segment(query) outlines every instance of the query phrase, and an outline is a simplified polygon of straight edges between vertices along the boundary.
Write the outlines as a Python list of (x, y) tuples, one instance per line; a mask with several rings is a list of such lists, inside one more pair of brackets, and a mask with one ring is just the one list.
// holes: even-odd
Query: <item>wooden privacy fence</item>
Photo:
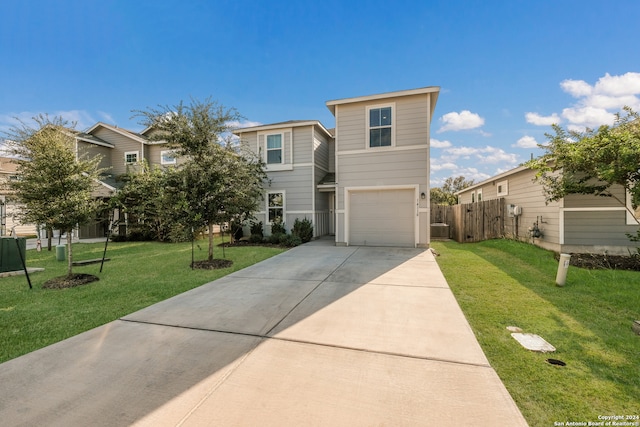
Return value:
[(500, 238), (504, 235), (505, 213), (505, 202), (503, 198), (499, 198), (480, 202), (450, 206), (434, 205), (431, 206), (431, 224), (448, 224), (449, 228), (449, 237), (458, 242), (474, 242), (496, 238)]

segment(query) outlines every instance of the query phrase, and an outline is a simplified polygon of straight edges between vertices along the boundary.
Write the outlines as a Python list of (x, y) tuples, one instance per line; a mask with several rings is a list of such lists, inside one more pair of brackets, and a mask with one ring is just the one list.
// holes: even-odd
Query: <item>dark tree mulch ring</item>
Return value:
[(72, 274), (72, 275), (56, 277), (49, 280), (44, 283), (42, 287), (45, 289), (59, 289), (70, 288), (87, 284), (100, 280), (97, 276), (89, 274)]
[(192, 265), (193, 268), (198, 269), (205, 269), (210, 270), (226, 268), (230, 267), (233, 263), (233, 260), (223, 259), (212, 259), (214, 260), (195, 261)]
[[(625, 270), (640, 271), (640, 255), (634, 255), (628, 256), (616, 255), (594, 254), (582, 253), (584, 254), (571, 254), (570, 265), (582, 268), (591, 269), (606, 269)], [(559, 261), (559, 254), (556, 254), (555, 259)]]

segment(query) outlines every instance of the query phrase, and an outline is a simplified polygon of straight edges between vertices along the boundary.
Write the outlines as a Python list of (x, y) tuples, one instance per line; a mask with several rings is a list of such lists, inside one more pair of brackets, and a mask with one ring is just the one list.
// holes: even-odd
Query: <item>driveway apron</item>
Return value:
[(480, 425), (527, 426), (523, 417), (486, 358), (429, 250), (400, 248), (336, 247), (329, 241), (319, 239), (95, 329), (0, 365), (0, 418), (5, 426), (98, 426), (261, 426)]

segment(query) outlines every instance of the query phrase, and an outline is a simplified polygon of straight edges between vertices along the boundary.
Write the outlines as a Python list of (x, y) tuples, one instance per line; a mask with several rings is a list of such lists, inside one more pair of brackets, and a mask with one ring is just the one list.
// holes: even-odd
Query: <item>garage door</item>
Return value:
[(414, 225), (416, 220), (415, 213), (414, 189), (393, 190), (357, 191), (349, 192), (350, 201), (349, 212), (349, 245), (380, 246), (394, 246), (415, 247)]

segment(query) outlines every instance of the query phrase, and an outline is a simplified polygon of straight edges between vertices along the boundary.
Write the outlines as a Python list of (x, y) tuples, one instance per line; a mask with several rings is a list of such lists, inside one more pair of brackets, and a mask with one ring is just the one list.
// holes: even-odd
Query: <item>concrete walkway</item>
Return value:
[(323, 240), (307, 244), (98, 328), (0, 365), (0, 419), (3, 425), (92, 426), (369, 426), (373, 425), (440, 426), (526, 426), (526, 422), (483, 353), (429, 250), (357, 247), (337, 247)]

